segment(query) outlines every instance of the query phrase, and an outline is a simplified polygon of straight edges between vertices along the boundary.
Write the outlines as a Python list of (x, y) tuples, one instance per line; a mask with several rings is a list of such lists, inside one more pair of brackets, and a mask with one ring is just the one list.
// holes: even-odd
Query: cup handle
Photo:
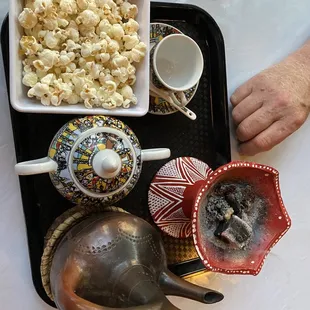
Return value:
[(171, 152), (170, 149), (164, 148), (159, 148), (157, 149), (152, 149), (142, 150), (142, 161), (152, 161), (165, 159), (170, 157), (171, 156)]
[(50, 158), (46, 157), (41, 159), (30, 161), (19, 163), (15, 165), (15, 170), (16, 174), (21, 175), (34, 175), (52, 172), (57, 170), (58, 166), (57, 163)]

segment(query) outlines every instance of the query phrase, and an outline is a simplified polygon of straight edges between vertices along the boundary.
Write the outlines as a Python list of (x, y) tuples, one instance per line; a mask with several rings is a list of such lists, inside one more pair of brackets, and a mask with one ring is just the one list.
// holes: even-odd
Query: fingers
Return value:
[(280, 143), (289, 136), (292, 132), (287, 125), (285, 119), (281, 119), (281, 120), (274, 122), (271, 126), (249, 141), (241, 144), (239, 150), (240, 154), (249, 156), (253, 156), (259, 153), (271, 150), (275, 146)]
[(251, 94), (233, 109), (232, 114), (233, 119), (236, 124), (238, 125), (248, 117), (263, 106), (265, 100), (261, 98), (252, 94)]
[(234, 107), (236, 106), (251, 94), (253, 90), (252, 85), (249, 81), (241, 86), (235, 91), (231, 97), (231, 102)]
[(255, 112), (243, 121), (241, 122), (236, 131), (236, 134), (239, 141), (242, 142), (248, 141), (252, 139), (259, 134), (268, 128), (275, 120), (275, 115), (270, 113), (270, 111), (266, 108), (261, 108)]

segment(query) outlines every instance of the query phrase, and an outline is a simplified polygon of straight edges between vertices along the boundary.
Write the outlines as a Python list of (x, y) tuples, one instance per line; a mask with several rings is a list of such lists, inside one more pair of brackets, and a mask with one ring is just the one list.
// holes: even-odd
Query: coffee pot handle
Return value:
[(34, 175), (52, 172), (57, 170), (58, 165), (57, 164), (57, 163), (50, 158), (46, 157), (41, 159), (23, 162), (15, 165), (15, 172), (19, 175)]
[(152, 161), (166, 159), (170, 157), (171, 156), (171, 152), (170, 149), (164, 148), (159, 148), (157, 149), (150, 149), (142, 150), (142, 161)]

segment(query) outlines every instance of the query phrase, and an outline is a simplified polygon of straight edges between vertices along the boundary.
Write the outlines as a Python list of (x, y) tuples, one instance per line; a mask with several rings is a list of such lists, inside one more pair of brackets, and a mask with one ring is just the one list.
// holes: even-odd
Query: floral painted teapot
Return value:
[(64, 197), (76, 204), (84, 204), (102, 203), (110, 205), (124, 198), (134, 187), (138, 181), (141, 173), (143, 161), (148, 161), (165, 159), (170, 157), (170, 149), (160, 149), (142, 150), (139, 141), (131, 129), (121, 121), (114, 118), (102, 116), (86, 116), (88, 117), (74, 119), (63, 126), (55, 136), (49, 148), (48, 157), (37, 160), (19, 163), (15, 166), (16, 174), (21, 175), (31, 175), (49, 173), (53, 184)]

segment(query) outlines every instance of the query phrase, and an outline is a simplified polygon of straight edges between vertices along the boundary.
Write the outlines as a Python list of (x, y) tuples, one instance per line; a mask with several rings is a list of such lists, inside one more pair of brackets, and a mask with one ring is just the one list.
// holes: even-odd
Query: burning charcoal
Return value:
[(229, 227), (229, 222), (227, 221), (223, 221), (221, 222), (220, 222), (217, 228), (214, 233), (215, 236), (220, 238), (223, 232), (227, 230)]
[(249, 186), (244, 187), (242, 191), (243, 193), (243, 199), (242, 203), (243, 209), (250, 210), (253, 206), (255, 199), (255, 195), (252, 187), (248, 185)]
[(208, 201), (207, 208), (206, 206), (209, 216), (220, 221), (226, 220), (224, 219), (229, 220), (233, 212), (232, 208), (230, 206), (227, 202), (224, 197), (212, 196), (210, 196)]
[(233, 184), (219, 184), (215, 189), (214, 191), (215, 195), (221, 196), (225, 196), (229, 194), (230, 193), (234, 192), (236, 190), (236, 186)]
[(240, 216), (241, 212), (241, 204), (239, 204), (235, 197), (234, 193), (229, 193), (229, 194), (225, 196), (225, 198), (226, 200), (234, 211), (234, 213), (236, 216)]
[(221, 239), (227, 243), (229, 243), (232, 247), (238, 249), (244, 249), (253, 235), (253, 231), (251, 227), (244, 221), (238, 217), (234, 215), (233, 215), (230, 220), (225, 224), (227, 225), (219, 225), (215, 233), (220, 236)]

